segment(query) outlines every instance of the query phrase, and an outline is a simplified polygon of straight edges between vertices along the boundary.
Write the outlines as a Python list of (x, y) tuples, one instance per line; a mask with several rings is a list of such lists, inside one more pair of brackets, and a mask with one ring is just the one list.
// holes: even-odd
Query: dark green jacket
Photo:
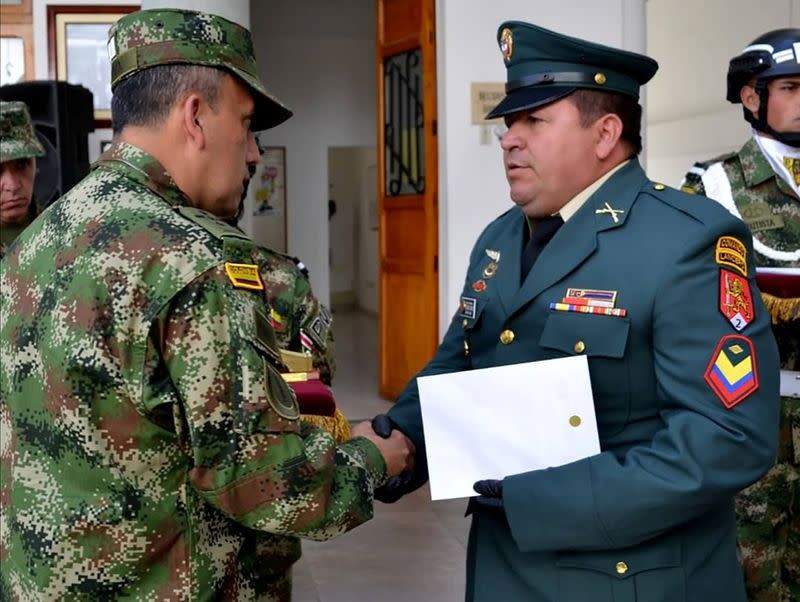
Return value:
[[(467, 600), (479, 602), (682, 602), (744, 602), (745, 595), (735, 547), (734, 494), (764, 474), (774, 462), (778, 432), (778, 358), (770, 322), (755, 288), (753, 256), (746, 227), (722, 208), (650, 182), (635, 160), (613, 175), (554, 236), (523, 284), (519, 285), (524, 214), (516, 207), (490, 224), (479, 238), (472, 253), (462, 296), (475, 300), (474, 318), (467, 302), (450, 326), (433, 360), (419, 374), (426, 375), (570, 356), (582, 348), (588, 357), (602, 454), (556, 468), (506, 476), (503, 484), (507, 520), (476, 510), (468, 545)], [(717, 263), (715, 249), (721, 236), (734, 237), (747, 246), (747, 270), (756, 317), (739, 333), (720, 310), (719, 291), (723, 265)], [(718, 356), (720, 344), (732, 348), (747, 357), (750, 348), (759, 387), (729, 409), (703, 377)], [(628, 309), (625, 317), (552, 311), (549, 303), (561, 301), (569, 287), (618, 291), (616, 307)], [(417, 444), (420, 483), (427, 479), (416, 382), (410, 382), (389, 415)], [(493, 260), (485, 250), (500, 252), (496, 275), (486, 279), (484, 269)], [(512, 343), (502, 344), (499, 334), (507, 328), (516, 334)], [(620, 211), (616, 224), (609, 213), (596, 213), (607, 204)], [(492, 413), (491, 400), (486, 400), (487, 419)]]

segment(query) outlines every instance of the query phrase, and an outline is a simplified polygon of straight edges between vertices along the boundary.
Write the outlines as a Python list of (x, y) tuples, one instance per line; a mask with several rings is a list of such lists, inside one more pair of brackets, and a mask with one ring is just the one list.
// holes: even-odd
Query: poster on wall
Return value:
[(249, 193), (251, 197), (253, 212), (253, 227), (255, 238), (270, 248), (281, 253), (286, 253), (287, 246), (286, 233), (286, 180), (285, 147), (263, 147), (263, 153), (257, 169), (251, 181)]

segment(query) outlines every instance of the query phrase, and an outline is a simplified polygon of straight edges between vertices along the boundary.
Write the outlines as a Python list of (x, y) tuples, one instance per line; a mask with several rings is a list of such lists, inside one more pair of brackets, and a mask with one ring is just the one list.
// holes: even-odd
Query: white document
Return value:
[(417, 378), (425, 437), (432, 500), (477, 496), (472, 487), (475, 481), (483, 479), (501, 479), (506, 476), (561, 465), (600, 453), (600, 449), (587, 358), (581, 355), (571, 357)]

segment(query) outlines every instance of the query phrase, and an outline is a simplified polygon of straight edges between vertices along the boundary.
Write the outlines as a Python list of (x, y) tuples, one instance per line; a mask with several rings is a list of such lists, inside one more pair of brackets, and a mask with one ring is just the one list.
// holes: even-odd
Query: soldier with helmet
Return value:
[(7, 247), (36, 216), (37, 208), (33, 196), (33, 189), (36, 170), (36, 158), (46, 155), (44, 149), (34, 133), (28, 110), (24, 102), (0, 102), (0, 258), (4, 255)]
[(750, 601), (800, 600), (800, 299), (796, 295), (800, 264), (800, 28), (769, 31), (755, 39), (739, 54), (730, 60), (727, 78), (727, 101), (742, 105), (745, 120), (753, 126), (752, 135), (739, 151), (695, 164), (686, 175), (681, 188), (687, 192), (705, 195), (719, 202), (748, 225), (752, 234), (756, 262), (759, 267), (782, 269), (789, 279), (796, 279), (783, 294), (762, 294), (770, 314), (781, 357), (782, 429), (776, 464), (764, 478), (742, 492), (737, 498), (738, 542)]
[(0, 265), (0, 504), (0, 598), (26, 600), (290, 600), (292, 563), (300, 556), (299, 536), (328, 540), (372, 518), (373, 490), (409, 466), (410, 444), (400, 435), (382, 440), (365, 424), (354, 429), (356, 437), (337, 446), (330, 433), (300, 421), (297, 398), (279, 373), (284, 369), (264, 296), (255, 243), (222, 220), (232, 218), (258, 153), (253, 131), (276, 126), (292, 115), (260, 82), (249, 31), (221, 17), (194, 11), (155, 8), (124, 15), (110, 30), (113, 142), (86, 177), (48, 209), (20, 236)]

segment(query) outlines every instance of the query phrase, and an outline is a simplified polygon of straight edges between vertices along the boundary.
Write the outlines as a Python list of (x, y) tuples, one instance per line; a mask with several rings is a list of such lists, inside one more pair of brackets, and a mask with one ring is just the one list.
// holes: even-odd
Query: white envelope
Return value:
[(501, 479), (506, 476), (566, 464), (600, 452), (590, 378), (586, 355), (417, 378), (425, 437), (432, 500), (476, 496), (472, 487), (475, 481), (483, 479)]

